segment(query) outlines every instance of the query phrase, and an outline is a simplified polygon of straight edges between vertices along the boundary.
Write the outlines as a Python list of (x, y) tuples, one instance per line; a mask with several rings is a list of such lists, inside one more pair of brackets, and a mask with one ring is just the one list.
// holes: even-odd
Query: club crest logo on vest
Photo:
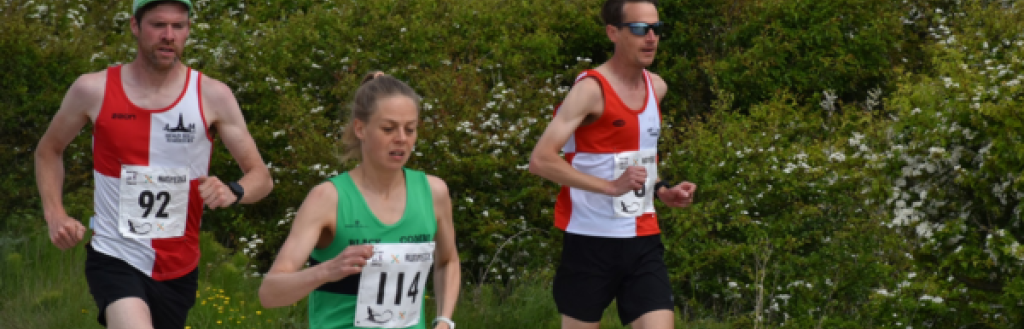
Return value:
[(195, 138), (195, 124), (191, 123), (185, 126), (183, 120), (183, 115), (179, 114), (178, 126), (172, 127), (168, 124), (165, 124), (164, 131), (166, 131), (166, 139), (168, 143), (192, 143)]

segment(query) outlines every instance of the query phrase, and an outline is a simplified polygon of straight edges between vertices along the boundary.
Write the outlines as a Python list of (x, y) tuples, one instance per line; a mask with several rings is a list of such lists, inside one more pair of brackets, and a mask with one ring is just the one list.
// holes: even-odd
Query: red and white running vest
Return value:
[(630, 237), (654, 235), (660, 233), (653, 203), (653, 186), (657, 178), (657, 149), (661, 126), (661, 116), (659, 106), (649, 73), (645, 70), (646, 98), (643, 108), (632, 109), (625, 105), (606, 79), (597, 70), (586, 70), (577, 77), (576, 83), (586, 78), (596, 78), (600, 85), (604, 96), (604, 112), (595, 122), (577, 128), (563, 148), (565, 159), (576, 169), (583, 173), (607, 180), (615, 180), (628, 166), (643, 166), (647, 168), (648, 177), (643, 190), (631, 191), (622, 196), (613, 197), (567, 186), (562, 186), (555, 205), (555, 226), (567, 232), (596, 237)]
[[(174, 279), (183, 276), (197, 267), (199, 260), (199, 231), (203, 209), (203, 202), (198, 191), (198, 177), (207, 175), (212, 152), (212, 138), (208, 131), (200, 99), (200, 72), (188, 68), (185, 86), (176, 102), (166, 108), (158, 109), (144, 109), (133, 104), (126, 95), (122, 85), (121, 66), (108, 68), (103, 105), (94, 123), (93, 142), (94, 172), (96, 186), (94, 195), (95, 215), (89, 225), (95, 231), (91, 242), (95, 250), (120, 259), (159, 281)], [(162, 215), (167, 218), (167, 211), (184, 219), (183, 233), (171, 238), (144, 238), (148, 234), (165, 229), (160, 223), (134, 224), (129, 227), (134, 236), (126, 237), (124, 223), (119, 231), (119, 218), (128, 213), (150, 217)], [(173, 183), (185, 187), (177, 191), (149, 191), (137, 184), (147, 182)], [(170, 168), (187, 175), (164, 175), (148, 173), (149, 168)], [(138, 175), (123, 168), (140, 168)], [(168, 207), (168, 199), (182, 202)], [(122, 172), (132, 173), (130, 178), (122, 176)]]

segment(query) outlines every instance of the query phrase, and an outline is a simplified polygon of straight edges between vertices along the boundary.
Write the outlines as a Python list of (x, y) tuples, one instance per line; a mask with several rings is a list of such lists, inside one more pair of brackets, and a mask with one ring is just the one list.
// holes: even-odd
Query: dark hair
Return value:
[(623, 23), (623, 10), (626, 3), (638, 3), (645, 2), (650, 3), (656, 7), (658, 6), (658, 0), (607, 0), (602, 7), (601, 17), (605, 25), (612, 25), (617, 26)]
[(361, 160), (361, 142), (355, 134), (354, 121), (359, 120), (366, 123), (377, 109), (376, 105), (378, 100), (393, 96), (404, 96), (410, 98), (415, 104), (418, 112), (421, 98), (412, 88), (402, 81), (378, 71), (365, 74), (360, 87), (356, 90), (354, 98), (350, 106), (350, 112), (349, 119), (342, 136), (343, 148), (341, 158), (343, 162), (352, 159)]
[(191, 12), (186, 5), (179, 1), (172, 1), (168, 0), (166, 1), (156, 1), (146, 4), (138, 9), (134, 14), (135, 19), (137, 23), (141, 26), (141, 22), (145, 13), (151, 10), (157, 6), (163, 4), (174, 3), (186, 8), (186, 11), (189, 11), (189, 15), (191, 15)]

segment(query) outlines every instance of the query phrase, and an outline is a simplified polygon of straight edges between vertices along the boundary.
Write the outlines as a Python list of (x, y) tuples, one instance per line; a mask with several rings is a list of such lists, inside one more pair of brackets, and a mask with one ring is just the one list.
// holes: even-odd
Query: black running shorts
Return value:
[(566, 232), (564, 236), (561, 262), (554, 280), (553, 293), (558, 310), (562, 314), (584, 322), (599, 322), (604, 311), (615, 298), (622, 325), (628, 325), (646, 313), (657, 310), (673, 310), (672, 291), (663, 257), (664, 248), (659, 235), (628, 238), (610, 238), (586, 236)]
[(198, 286), (198, 268), (180, 278), (164, 281), (157, 281), (122, 260), (99, 252), (93, 249), (91, 244), (86, 244), (87, 254), (85, 272), (90, 292), (93, 296), (99, 311), (98, 320), (100, 324), (106, 326), (105, 310), (109, 305), (122, 298), (138, 297), (148, 304), (154, 329), (184, 329), (189, 310), (195, 303)]

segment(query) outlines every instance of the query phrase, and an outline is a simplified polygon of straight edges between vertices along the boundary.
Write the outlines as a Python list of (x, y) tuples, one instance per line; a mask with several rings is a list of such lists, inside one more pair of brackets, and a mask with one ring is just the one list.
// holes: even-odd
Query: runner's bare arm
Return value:
[(105, 79), (105, 71), (81, 75), (72, 85), (66, 94), (59, 109), (38, 144), (35, 154), (35, 169), (38, 188), (41, 196), (45, 219), (47, 223), (51, 240), (54, 245), (63, 250), (74, 247), (84, 236), (85, 228), (80, 222), (67, 214), (62, 203), (62, 190), (64, 179), (63, 153), (66, 148), (82, 129), (98, 112), (103, 100)]
[[(201, 83), (203, 107), (211, 126), (215, 127), (221, 139), (245, 175), (237, 182), (244, 188), (244, 195), (240, 203), (255, 203), (269, 194), (273, 186), (272, 178), (246, 125), (245, 119), (235, 98), (229, 87), (221, 82), (203, 75)], [(237, 198), (221, 183), (215, 197), (226, 199), (228, 206)], [(211, 200), (207, 200), (207, 204), (211, 205)]]
[[(437, 308), (436, 312), (437, 316), (452, 317), (460, 290), (461, 272), (461, 266), (455, 240), (455, 232), (452, 217), (452, 204), (448, 188), (443, 180), (434, 176), (427, 176), (431, 188), (437, 222), (436, 243), (436, 253), (434, 271), (434, 286)], [(438, 326), (443, 328), (448, 325), (439, 321)]]
[(583, 79), (574, 86), (566, 97), (557, 113), (547, 127), (537, 143), (531, 155), (530, 162), (530, 172), (559, 184), (598, 193), (609, 195), (620, 195), (629, 191), (642, 188), (642, 179), (646, 174), (641, 167), (632, 167), (625, 173), (615, 180), (609, 181), (583, 173), (575, 169), (559, 155), (560, 149), (569, 139), (572, 134), (584, 121), (589, 116), (599, 115), (603, 110), (603, 99), (600, 84), (594, 79)]
[(291, 305), (310, 294), (313, 290), (325, 283), (339, 280), (350, 275), (359, 273), (372, 253), (372, 247), (368, 245), (350, 246), (335, 258), (315, 266), (303, 269), (304, 265), (321, 237), (322, 232), (336, 221), (338, 197), (337, 191), (332, 183), (324, 182), (313, 188), (297, 212), (291, 230), (273, 264), (263, 281), (259, 290), (259, 297), (262, 305), (267, 308), (273, 308)]

